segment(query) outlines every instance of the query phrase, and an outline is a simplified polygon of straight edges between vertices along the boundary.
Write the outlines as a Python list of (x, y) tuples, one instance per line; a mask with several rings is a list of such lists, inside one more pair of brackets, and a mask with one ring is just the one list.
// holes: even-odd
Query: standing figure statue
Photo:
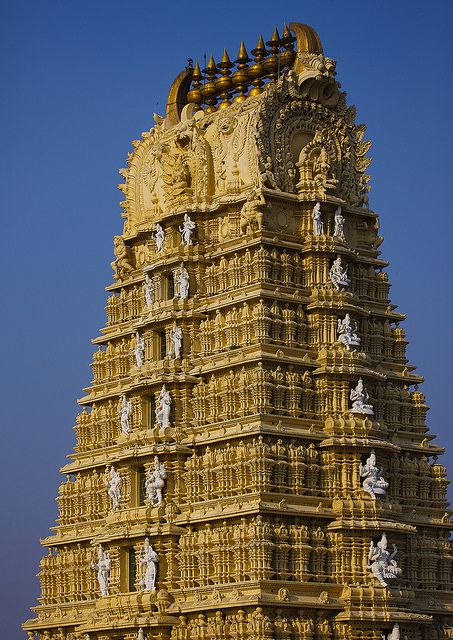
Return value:
[(193, 245), (191, 237), (196, 227), (196, 225), (191, 219), (188, 214), (184, 214), (184, 218), (182, 226), (178, 227), (181, 234), (181, 244), (188, 246)]
[(386, 491), (389, 485), (383, 478), (383, 469), (376, 466), (376, 458), (375, 451), (372, 449), (364, 465), (360, 464), (359, 469), (360, 477), (364, 478), (363, 483), (363, 489), (370, 494), (373, 500), (376, 500), (376, 495), (386, 495)]
[(187, 299), (189, 294), (189, 274), (187, 270), (184, 266), (184, 264), (182, 261), (179, 271), (175, 272), (174, 278), (176, 287), (175, 285), (176, 296), (181, 300)]
[(149, 310), (152, 306), (153, 302), (154, 286), (154, 282), (152, 277), (150, 277), (148, 273), (145, 273), (144, 288), (146, 306)]
[(103, 596), (109, 595), (109, 586), (110, 566), (111, 566), (109, 553), (105, 552), (101, 544), (99, 544), (98, 549), (98, 563), (91, 562), (91, 567), (93, 570), (97, 570), (97, 577), (101, 594)]
[(241, 234), (246, 234), (249, 229), (252, 232), (260, 230), (262, 228), (264, 215), (263, 210), (266, 206), (265, 198), (259, 189), (254, 189), (243, 205), (240, 212), (240, 230)]
[(145, 486), (149, 502), (153, 505), (160, 506), (163, 499), (163, 489), (167, 475), (165, 463), (160, 463), (158, 457), (155, 455), (154, 462), (154, 467), (148, 470), (145, 482)]
[(371, 540), (368, 558), (368, 567), (371, 571), (372, 575), (378, 580), (381, 586), (386, 587), (388, 586), (386, 580), (401, 577), (402, 571), (394, 559), (397, 553), (397, 549), (396, 545), (393, 545), (393, 551), (390, 553), (387, 549), (387, 537), (385, 533), (383, 533), (380, 541), (375, 545)]
[(394, 623), (392, 631), (388, 634), (381, 634), (381, 636), (382, 640), (400, 640), (400, 628), (398, 623)]
[(144, 567), (144, 573), (140, 581), (140, 587), (145, 591), (155, 591), (156, 589), (155, 585), (156, 577), (156, 565), (158, 561), (158, 556), (150, 544), (148, 538), (146, 538), (144, 543), (143, 556), (141, 553), (139, 560), (140, 568)]
[(120, 507), (121, 493), (121, 477), (117, 470), (112, 466), (110, 470), (109, 477), (107, 484), (108, 490), (108, 495), (112, 502), (112, 509), (117, 511)]
[(153, 235), (153, 238), (156, 244), (156, 249), (158, 253), (163, 251), (165, 238), (165, 232), (160, 223), (156, 223), (156, 227), (155, 231)]
[(145, 343), (144, 338), (140, 336), (137, 331), (135, 337), (136, 342), (135, 346), (132, 350), (135, 356), (136, 364), (139, 369), (143, 365), (144, 359), (145, 347)]
[(160, 428), (165, 428), (170, 426), (171, 397), (169, 391), (167, 391), (164, 384), (161, 389), (155, 411), (156, 419)]
[(314, 207), (312, 212), (313, 222), (313, 233), (315, 236), (324, 234), (324, 225), (321, 216), (321, 206), (320, 202), (317, 202)]
[(126, 434), (130, 432), (129, 417), (131, 416), (133, 409), (132, 401), (127, 399), (125, 395), (123, 394), (118, 402), (117, 411), (120, 417), (121, 425), (121, 429), (124, 434)]
[(351, 411), (352, 413), (372, 415), (374, 414), (373, 406), (365, 403), (369, 400), (369, 395), (364, 386), (362, 378), (360, 378), (355, 389), (351, 389), (350, 394), (350, 399), (352, 402), (352, 406)]
[(344, 345), (348, 351), (351, 346), (360, 346), (360, 339), (356, 333), (358, 328), (357, 321), (354, 326), (352, 325), (349, 313), (346, 314), (344, 319), (338, 319), (337, 324), (338, 341)]
[(140, 627), (138, 632), (136, 640), (147, 640), (147, 639), (144, 632), (143, 628)]
[(342, 240), (345, 240), (344, 229), (345, 218), (342, 214), (342, 210), (340, 206), (335, 210), (335, 215), (334, 220), (335, 224), (334, 229), (334, 236)]
[(183, 336), (182, 328), (177, 326), (175, 322), (170, 332), (170, 356), (176, 359), (181, 357), (182, 344), (182, 340)]
[(350, 286), (350, 280), (347, 273), (347, 266), (343, 269), (341, 261), (341, 257), (339, 254), (335, 260), (334, 260), (329, 272), (330, 278), (333, 284), (337, 291), (339, 291), (341, 286), (346, 287)]

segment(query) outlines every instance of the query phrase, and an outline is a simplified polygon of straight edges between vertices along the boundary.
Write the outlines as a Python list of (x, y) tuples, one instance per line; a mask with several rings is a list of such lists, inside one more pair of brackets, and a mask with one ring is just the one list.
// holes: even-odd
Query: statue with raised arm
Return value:
[(266, 206), (265, 198), (259, 189), (254, 189), (243, 205), (240, 212), (240, 221), (239, 225), (241, 234), (246, 234), (248, 230), (252, 231), (257, 231), (262, 228), (264, 215), (263, 210)]
[(381, 636), (382, 640), (400, 640), (400, 628), (398, 623), (394, 623), (392, 631), (388, 634), (381, 634)]
[(366, 404), (369, 399), (369, 395), (364, 386), (362, 378), (361, 377), (358, 381), (356, 388), (350, 390), (350, 399), (352, 402), (352, 406), (351, 411), (352, 413), (372, 415), (374, 414), (373, 406), (369, 404)]
[(156, 244), (156, 249), (158, 253), (162, 252), (164, 247), (165, 236), (165, 232), (160, 223), (156, 223), (156, 227), (155, 231), (153, 235), (153, 238)]
[(163, 384), (159, 396), (155, 411), (156, 419), (160, 428), (165, 428), (170, 426), (171, 397), (169, 392)]
[(120, 417), (121, 427), (122, 433), (126, 434), (130, 432), (129, 417), (131, 416), (133, 409), (132, 401), (127, 399), (126, 395), (123, 394), (120, 399), (118, 403), (117, 412)]
[(321, 215), (321, 206), (320, 202), (316, 202), (315, 206), (314, 206), (312, 214), (313, 222), (313, 233), (315, 236), (324, 234), (324, 226)]
[(390, 553), (387, 548), (387, 537), (385, 533), (383, 533), (380, 541), (375, 545), (371, 540), (368, 558), (368, 567), (371, 571), (372, 575), (377, 579), (381, 586), (386, 587), (388, 586), (386, 580), (393, 579), (400, 577), (403, 571), (397, 565), (395, 558), (397, 554), (397, 549), (396, 545), (393, 545), (393, 551)]
[(117, 511), (120, 507), (121, 493), (121, 477), (117, 470), (112, 466), (110, 469), (109, 478), (107, 483), (108, 491), (108, 495), (111, 500), (112, 504), (112, 509)]
[(135, 345), (133, 349), (134, 357), (135, 355), (136, 365), (140, 368), (143, 364), (144, 360), (145, 348), (145, 343), (144, 338), (140, 336), (141, 335), (136, 331), (135, 340)]
[(376, 500), (376, 495), (386, 495), (386, 491), (389, 485), (383, 478), (383, 469), (377, 467), (375, 451), (372, 449), (364, 465), (360, 463), (359, 469), (360, 477), (364, 479), (362, 485), (364, 490), (369, 493), (373, 500)]
[(345, 218), (342, 214), (342, 210), (340, 206), (335, 210), (334, 223), (335, 223), (334, 228), (334, 236), (341, 240), (345, 240), (344, 229)]
[(124, 273), (128, 273), (134, 270), (134, 267), (130, 264), (129, 259), (129, 251), (127, 246), (122, 236), (114, 236), (114, 250), (115, 260), (111, 264), (114, 274), (115, 279), (120, 278)]
[(148, 538), (146, 538), (144, 544), (143, 552), (139, 558), (140, 569), (145, 568), (140, 582), (140, 586), (143, 591), (155, 591), (156, 589), (155, 585), (157, 569), (158, 556), (150, 544)]
[(353, 327), (350, 316), (347, 312), (344, 319), (338, 319), (337, 324), (338, 341), (344, 345), (348, 351), (351, 346), (360, 346), (360, 339), (357, 334), (358, 325), (356, 321)]
[(182, 340), (183, 336), (182, 328), (177, 326), (175, 322), (170, 332), (170, 354), (173, 358), (177, 359), (181, 357), (182, 344)]
[(101, 594), (103, 596), (109, 595), (109, 588), (110, 566), (111, 566), (109, 553), (105, 551), (100, 543), (98, 546), (98, 563), (91, 562), (91, 568), (97, 571), (97, 577)]
[(152, 277), (150, 277), (148, 273), (145, 273), (144, 288), (145, 300), (147, 308), (150, 309), (153, 303), (154, 287), (154, 282)]
[(179, 230), (181, 235), (181, 244), (188, 246), (190, 246), (193, 244), (192, 239), (192, 235), (197, 225), (191, 219), (187, 213), (185, 213), (182, 226), (179, 226)]
[(154, 462), (154, 467), (148, 470), (145, 482), (145, 486), (149, 502), (153, 505), (160, 506), (163, 499), (163, 489), (167, 475), (165, 463), (160, 463), (158, 457), (155, 455)]
[(174, 275), (176, 296), (181, 300), (187, 299), (189, 294), (189, 274), (187, 270), (184, 266), (184, 263), (182, 262), (178, 271), (176, 271)]
[(347, 265), (344, 269), (342, 266), (341, 257), (339, 254), (335, 260), (334, 260), (329, 272), (330, 279), (334, 286), (337, 291), (339, 291), (341, 287), (348, 287), (350, 284), (350, 280), (347, 273)]

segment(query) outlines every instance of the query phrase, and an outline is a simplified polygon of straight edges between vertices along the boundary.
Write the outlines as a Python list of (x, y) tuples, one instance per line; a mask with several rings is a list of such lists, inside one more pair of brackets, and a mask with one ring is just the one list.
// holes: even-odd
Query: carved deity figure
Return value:
[(386, 587), (388, 586), (386, 580), (393, 579), (400, 577), (402, 572), (394, 559), (397, 553), (397, 549), (396, 545), (392, 545), (394, 550), (390, 553), (387, 548), (387, 537), (385, 533), (383, 533), (380, 541), (375, 545), (371, 540), (368, 558), (368, 567), (371, 571), (372, 575), (377, 579), (381, 586)]
[(162, 252), (164, 247), (165, 236), (165, 232), (160, 223), (156, 223), (156, 228), (154, 234), (153, 233), (153, 238), (156, 244), (156, 248), (157, 252)]
[(353, 327), (350, 316), (347, 312), (344, 319), (338, 319), (337, 324), (338, 341), (344, 345), (348, 351), (351, 346), (360, 346), (360, 339), (357, 334), (358, 325), (356, 321)]
[(340, 206), (335, 210), (335, 215), (334, 220), (335, 224), (334, 229), (334, 236), (342, 240), (345, 240), (344, 232), (344, 228), (345, 218), (342, 214), (342, 210)]
[(166, 467), (165, 463), (160, 463), (158, 457), (155, 455), (154, 462), (154, 468), (150, 468), (147, 473), (145, 484), (148, 499), (152, 505), (160, 506), (163, 498), (163, 489), (165, 484), (165, 480), (167, 476)]
[(313, 224), (313, 233), (315, 236), (324, 234), (324, 226), (321, 215), (321, 206), (320, 202), (317, 202), (314, 207), (312, 212)]
[(118, 402), (117, 411), (120, 417), (121, 427), (122, 432), (125, 434), (129, 433), (130, 428), (129, 423), (129, 417), (131, 416), (133, 409), (132, 402), (123, 394)]
[(144, 567), (144, 571), (140, 583), (140, 587), (145, 591), (155, 591), (156, 589), (155, 585), (157, 569), (158, 556), (150, 544), (148, 538), (146, 538), (144, 544), (143, 552), (140, 556), (139, 561), (141, 570)]
[(127, 273), (133, 271), (134, 267), (130, 264), (128, 254), (128, 249), (124, 240), (122, 236), (114, 236), (114, 254), (116, 259), (110, 264), (114, 272), (115, 279), (118, 279), (123, 273)]
[(136, 640), (147, 640), (147, 639), (144, 632), (143, 628), (140, 627), (138, 632)]
[(261, 173), (261, 182), (263, 186), (273, 189), (277, 191), (281, 191), (276, 182), (274, 174), (272, 170), (272, 158), (268, 155), (265, 162), (263, 163), (264, 169)]
[(183, 261), (180, 265), (180, 269), (174, 274), (176, 296), (181, 300), (187, 299), (189, 294), (189, 274), (187, 270), (184, 266)]
[(97, 577), (101, 594), (103, 596), (109, 595), (109, 582), (111, 562), (110, 561), (110, 556), (108, 552), (105, 552), (101, 544), (98, 544), (98, 563), (91, 562), (91, 568), (97, 571)]
[(347, 273), (347, 266), (343, 269), (341, 261), (341, 257), (339, 254), (335, 260), (334, 260), (329, 272), (330, 279), (337, 291), (339, 291), (341, 287), (348, 287), (350, 284), (350, 280)]
[(394, 623), (392, 631), (388, 634), (381, 634), (381, 636), (382, 640), (400, 640), (400, 628), (398, 623)]
[(153, 302), (154, 288), (154, 283), (153, 278), (146, 273), (145, 275), (144, 286), (145, 299), (146, 305), (148, 309), (152, 307)]
[(170, 332), (170, 356), (176, 359), (181, 357), (182, 344), (182, 340), (183, 336), (182, 328), (177, 326), (175, 322)]
[(351, 411), (352, 413), (372, 415), (374, 414), (373, 406), (366, 403), (369, 398), (369, 395), (364, 386), (362, 378), (359, 378), (358, 382), (356, 387), (350, 391), (350, 399), (352, 402), (352, 406)]
[(140, 336), (138, 332), (136, 332), (135, 339), (135, 345), (133, 349), (134, 357), (135, 355), (136, 364), (139, 368), (143, 365), (144, 359), (145, 347), (145, 343), (144, 338)]
[(321, 145), (318, 157), (315, 159), (313, 167), (313, 179), (318, 189), (321, 193), (325, 193), (326, 190), (330, 190), (335, 188), (339, 181), (329, 176), (330, 172), (330, 164), (327, 152), (325, 147)]
[(117, 511), (120, 507), (121, 493), (121, 477), (117, 470), (112, 466), (110, 470), (109, 477), (107, 484), (108, 488), (108, 495), (111, 500), (112, 504), (112, 509)]
[(171, 397), (169, 392), (163, 384), (159, 396), (155, 411), (156, 419), (160, 428), (165, 428), (170, 426)]
[(258, 230), (262, 228), (263, 218), (263, 213), (262, 209), (266, 204), (264, 197), (259, 190), (253, 190), (250, 196), (242, 207), (240, 214), (240, 232), (243, 234), (247, 233), (248, 229), (252, 231)]
[(179, 230), (181, 235), (181, 244), (186, 246), (190, 246), (193, 244), (192, 239), (192, 235), (197, 225), (191, 219), (187, 213), (185, 213), (182, 226), (179, 226)]
[(376, 458), (375, 451), (371, 450), (370, 454), (364, 465), (360, 464), (359, 469), (360, 476), (364, 478), (362, 487), (365, 491), (369, 493), (373, 500), (376, 500), (376, 495), (386, 495), (386, 491), (389, 485), (383, 478), (383, 469), (376, 466)]

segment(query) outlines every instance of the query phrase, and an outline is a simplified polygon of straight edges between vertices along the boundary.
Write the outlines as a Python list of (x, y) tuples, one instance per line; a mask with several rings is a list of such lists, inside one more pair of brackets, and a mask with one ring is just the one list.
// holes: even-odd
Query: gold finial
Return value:
[(255, 64), (249, 67), (248, 72), (249, 77), (251, 78), (253, 87), (248, 95), (259, 95), (262, 91), (262, 87), (263, 83), (261, 79), (265, 72), (262, 63), (267, 53), (262, 35), (260, 35), (256, 47), (251, 52), (254, 57)]
[(282, 67), (287, 67), (292, 65), (295, 56), (294, 51), (294, 45), (295, 37), (291, 33), (286, 24), (284, 22), (283, 34), (281, 40), (281, 44), (285, 50), (280, 53), (280, 61)]
[(227, 108), (230, 104), (230, 91), (233, 85), (232, 80), (229, 76), (232, 74), (230, 70), (233, 65), (225, 48), (223, 54), (221, 61), (218, 66), (221, 70), (221, 77), (216, 80), (216, 88), (219, 93), (222, 100), (219, 106), (220, 109)]
[(264, 68), (266, 71), (270, 80), (275, 81), (279, 74), (281, 64), (280, 59), (280, 47), (281, 43), (277, 28), (275, 27), (271, 38), (266, 44), (270, 49), (270, 55), (263, 63)]
[(188, 93), (188, 102), (194, 104), (194, 111), (198, 111), (200, 108), (203, 96), (202, 90), (199, 88), (201, 87), (202, 73), (197, 60), (192, 74), (192, 89)]
[(202, 91), (204, 99), (207, 105), (206, 111), (208, 114), (216, 111), (215, 103), (216, 105), (216, 85), (215, 78), (217, 71), (218, 71), (212, 54), (211, 55), (207, 65), (203, 72), (206, 76), (207, 80), (203, 87)]
[(246, 92), (248, 81), (249, 80), (247, 63), (250, 61), (243, 41), (241, 41), (236, 62), (237, 66), (237, 71), (233, 74), (232, 79), (235, 87), (239, 94), (234, 98), (234, 102), (243, 102), (246, 98)]

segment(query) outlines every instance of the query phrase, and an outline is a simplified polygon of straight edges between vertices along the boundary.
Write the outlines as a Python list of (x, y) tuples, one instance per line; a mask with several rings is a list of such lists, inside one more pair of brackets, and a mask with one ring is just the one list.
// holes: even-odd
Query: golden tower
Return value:
[(377, 214), (368, 208), (368, 142), (335, 78), (335, 62), (324, 56), (320, 39), (311, 26), (292, 24), (248, 52), (243, 42), (234, 61), (225, 49), (217, 64), (212, 55), (205, 68), (188, 66), (170, 88), (166, 117), (155, 116), (155, 126), (134, 143), (122, 176), (124, 231), (114, 241), (113, 284), (108, 286), (107, 324), (94, 341), (93, 381), (85, 391), (75, 428), (77, 442), (58, 494), (59, 517), (51, 535), (42, 541), (49, 553), (40, 562), (41, 599), (24, 627), (29, 639), (52, 640), (372, 640), (380, 639), (439, 640), (453, 637), (451, 582), (452, 569), (445, 469), (437, 460), (442, 451), (424, 425), (427, 406), (418, 385), (422, 380), (407, 360), (403, 317), (390, 302), (386, 262), (380, 258)]

